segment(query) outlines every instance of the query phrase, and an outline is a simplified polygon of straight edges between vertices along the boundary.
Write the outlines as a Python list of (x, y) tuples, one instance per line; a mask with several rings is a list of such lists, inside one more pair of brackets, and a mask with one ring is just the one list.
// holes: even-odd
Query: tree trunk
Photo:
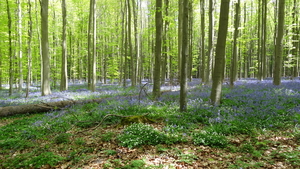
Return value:
[(293, 34), (293, 47), (292, 51), (293, 59), (293, 68), (292, 77), (294, 78), (298, 76), (298, 57), (299, 41), (299, 22), (297, 22), (298, 20), (298, 13), (297, 11), (298, 9), (296, 0), (294, 0), (293, 13), (292, 12), (293, 22), (293, 26), (292, 30)]
[(229, 6), (230, 0), (222, 0), (221, 3), (220, 15), (219, 22), (218, 36), (216, 49), (215, 66), (213, 73), (213, 81), (212, 88), (210, 96), (212, 106), (213, 105), (219, 105), (221, 100), (222, 85), (224, 77), (225, 56), (226, 41), (228, 25), (228, 20)]
[(212, 63), (214, 50), (214, 40), (213, 42), (214, 34), (214, 0), (209, 0), (209, 33), (208, 42), (209, 40), (208, 49), (208, 53), (206, 69), (205, 82), (207, 84), (211, 81), (212, 73)]
[(239, 30), (238, 30), (240, 22), (240, 0), (238, 0), (238, 1), (235, 5), (235, 12), (234, 29), (233, 46), (232, 57), (231, 61), (230, 74), (230, 85), (231, 87), (234, 86), (234, 82), (237, 80), (238, 68), (238, 52), (237, 41), (239, 34)]
[(169, 21), (168, 16), (169, 0), (165, 0), (164, 3), (165, 1), (165, 19), (163, 38), (163, 52), (161, 61), (162, 66), (161, 71), (161, 84), (164, 85), (165, 83), (167, 68), (168, 48), (167, 40), (168, 38), (168, 33)]
[(132, 51), (132, 47), (131, 32), (131, 11), (130, 0), (127, 0), (128, 16), (128, 30), (127, 28), (128, 33), (128, 37), (129, 49), (130, 61), (131, 75), (130, 73), (131, 84), (132, 86), (136, 86), (135, 69), (134, 59), (135, 59)]
[(178, 75), (178, 80), (182, 79), (180, 77), (181, 67), (182, 47), (182, 25), (183, 27), (182, 23), (183, 19), (182, 20), (183, 12), (183, 0), (178, 0), (178, 11), (179, 9), (178, 18), (178, 73), (179, 77)]
[(135, 0), (132, 0), (133, 17), (134, 19), (134, 35), (135, 41), (134, 48), (134, 52), (132, 52), (132, 61), (133, 59), (132, 66), (132, 77), (133, 83), (132, 81), (132, 86), (136, 86), (138, 77), (138, 71), (139, 59), (138, 61), (139, 55), (139, 37), (137, 27), (138, 27), (137, 20), (138, 16), (137, 13), (138, 9), (137, 8), (137, 4), (135, 4), (139, 2), (135, 2)]
[(93, 26), (92, 30), (93, 38), (92, 43), (93, 41), (92, 52), (92, 80), (91, 91), (95, 92), (96, 90), (96, 83), (97, 79), (96, 74), (96, 58), (97, 60), (96, 55), (97, 57), (96, 52), (96, 39), (97, 35), (96, 31), (97, 33), (96, 26), (96, 0), (92, 0), (92, 11), (93, 9), (92, 15), (93, 13), (92, 18), (92, 24), (93, 22), (92, 26)]
[(261, 25), (261, 1), (263, 0), (258, 0), (258, 2), (257, 9), (258, 7), (257, 20), (258, 24), (257, 29), (257, 64), (258, 62), (257, 71), (257, 76), (258, 80), (262, 80), (262, 70), (261, 53)]
[(205, 0), (200, 0), (200, 4), (201, 18), (201, 54), (202, 62), (201, 71), (201, 75), (202, 83), (205, 83), (205, 75), (206, 67), (205, 46)]
[(275, 51), (276, 55), (275, 56), (275, 60), (274, 75), (273, 84), (276, 85), (280, 85), (281, 83), (282, 65), (282, 56), (283, 44), (284, 26), (285, 7), (285, 0), (279, 0), (278, 19), (277, 33)]
[(32, 60), (31, 49), (32, 33), (32, 24), (31, 7), (31, 0), (28, 0), (28, 13), (29, 17), (28, 26), (29, 27), (28, 30), (28, 39), (27, 43), (28, 47), (27, 46), (28, 63), (27, 77), (26, 90), (26, 99), (29, 95), (29, 89), (31, 84), (32, 68)]
[(88, 89), (91, 90), (92, 88), (92, 56), (93, 56), (92, 52), (93, 52), (92, 48), (93, 42), (92, 38), (93, 36), (92, 37), (93, 31), (93, 0), (90, 0), (89, 18), (88, 31), (88, 63), (87, 67), (88, 71), (87, 75), (88, 85)]
[(265, 79), (267, 76), (267, 62), (266, 51), (267, 45), (266, 47), (267, 35), (267, 1), (263, 1), (262, 6), (262, 35), (261, 40), (262, 40), (261, 44), (262, 52), (261, 50), (262, 62), (262, 79)]
[(158, 99), (158, 98), (160, 95), (160, 72), (161, 64), (160, 66), (161, 58), (161, 52), (162, 34), (162, 0), (156, 0), (156, 11), (155, 15), (156, 31), (155, 50), (155, 59), (154, 72), (154, 76), (153, 81), (154, 79), (153, 90), (153, 95), (154, 99)]
[(67, 21), (66, 16), (67, 18), (66, 9), (66, 0), (62, 0), (62, 15), (63, 21), (62, 38), (62, 59), (61, 74), (61, 78), (60, 91), (63, 91), (68, 90), (68, 82), (67, 65), (67, 53), (66, 32), (66, 27)]
[[(2, 69), (0, 69), (0, 90), (2, 90), (2, 77), (3, 77), (2, 73)], [(2, 67), (2, 51), (0, 47), (0, 67)]]
[(48, 95), (51, 94), (50, 83), (50, 66), (49, 51), (48, 32), (48, 7), (49, 1), (47, 0), (42, 0), (41, 3), (41, 37), (42, 53), (43, 69), (42, 88), (42, 96)]
[(10, 8), (8, 0), (6, 0), (7, 8), (8, 24), (9, 43), (9, 96), (11, 96), (13, 92), (13, 81), (14, 77), (13, 68), (13, 59), (14, 61), (12, 54), (12, 35), (11, 31), (12, 33), (11, 22), (12, 22), (11, 17)]
[(53, 110), (61, 109), (71, 105), (80, 104), (85, 103), (83, 104), (90, 103), (99, 103), (103, 101), (103, 99), (89, 99), (91, 100), (86, 100), (70, 101), (72, 100), (55, 102), (36, 104), (31, 104), (15, 106), (0, 107), (0, 117), (11, 116), (11, 115), (22, 114), (29, 114), (47, 112)]
[(19, 46), (18, 57), (19, 61), (18, 59), (19, 75), (19, 85), (18, 87), (19, 91), (22, 91), (23, 81), (23, 69), (22, 60), (23, 54), (22, 35), (22, 8), (20, 0), (17, 0), (18, 8), (18, 36), (19, 40), (18, 45)]
[(193, 9), (194, 11), (193, 7), (193, 3), (194, 2), (190, 1), (188, 3), (189, 12), (188, 10), (188, 42), (189, 48), (188, 46), (189, 51), (187, 63), (187, 77), (190, 83), (192, 81), (192, 77), (193, 61), (193, 36), (194, 38), (193, 29)]
[(180, 111), (182, 111), (182, 112), (187, 110), (187, 63), (189, 51), (188, 50), (188, 38), (189, 32), (188, 32), (189, 8), (188, 10), (189, 6), (188, 0), (183, 0), (183, 10), (182, 36), (182, 46), (181, 65), (180, 84)]

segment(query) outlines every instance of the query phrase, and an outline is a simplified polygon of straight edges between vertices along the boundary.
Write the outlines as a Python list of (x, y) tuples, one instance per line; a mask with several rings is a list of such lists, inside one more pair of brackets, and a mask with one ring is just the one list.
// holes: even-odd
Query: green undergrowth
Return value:
[[(278, 160), (294, 167), (300, 166), (300, 147), (296, 145), (288, 145), (289, 142), (300, 144), (300, 115), (291, 111), (291, 107), (297, 107), (296, 101), (289, 99), (284, 103), (279, 104), (285, 108), (277, 107), (275, 103), (267, 107), (262, 103), (267, 103), (267, 99), (257, 104), (262, 106), (263, 110), (253, 106), (249, 108), (245, 107), (246, 101), (227, 96), (233, 91), (229, 88), (225, 88), (223, 104), (219, 106), (212, 106), (203, 100), (189, 103), (188, 112), (179, 112), (177, 104), (170, 102), (162, 103), (148, 101), (152, 104), (139, 103), (131, 97), (121, 100), (108, 100), (101, 103), (91, 103), (71, 106), (63, 110), (33, 115), (19, 115), (12, 117), (1, 118), (1, 122), (6, 123), (0, 127), (0, 168), (40, 168), (46, 165), (54, 167), (67, 163), (70, 168), (83, 164), (100, 154), (107, 158), (103, 168), (147, 168), (145, 159), (118, 160), (117, 157), (121, 155), (119, 149), (124, 147), (130, 150), (142, 150), (146, 147), (153, 146), (157, 154), (172, 155), (177, 162), (192, 165), (200, 156), (201, 151), (192, 153), (179, 149), (175, 151), (177, 145), (188, 145), (197, 149), (201, 147), (208, 147), (212, 151), (234, 154), (239, 157), (234, 163), (226, 164), (230, 168), (263, 168), (275, 164)], [(151, 120), (138, 120), (133, 123), (123, 123), (120, 116), (133, 117), (144, 117)], [(249, 88), (244, 94), (252, 93)], [(101, 148), (105, 146), (111, 145), (111, 147)]]

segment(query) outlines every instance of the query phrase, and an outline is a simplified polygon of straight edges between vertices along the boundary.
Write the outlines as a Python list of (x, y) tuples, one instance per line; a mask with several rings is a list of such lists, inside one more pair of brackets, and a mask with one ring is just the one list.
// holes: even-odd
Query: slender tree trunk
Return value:
[(168, 29), (169, 25), (168, 16), (169, 0), (165, 0), (164, 3), (165, 1), (165, 19), (163, 38), (163, 50), (161, 66), (162, 67), (161, 72), (161, 84), (164, 85), (165, 83), (166, 75), (167, 63), (168, 53), (167, 55), (168, 51), (167, 52), (168, 48), (167, 40), (168, 36)]
[[(0, 69), (0, 90), (2, 90), (2, 82), (3, 78), (2, 80), (3, 74), (2, 73), (2, 69)], [(2, 51), (0, 47), (0, 67), (2, 67), (2, 58), (3, 60), (2, 55)]]
[[(247, 55), (247, 50), (248, 50), (247, 48), (248, 44), (245, 40), (243, 43), (243, 47), (244, 45), (245, 47), (243, 50), (243, 54), (244, 58), (243, 67), (244, 68), (243, 73), (243, 77), (246, 78), (248, 77), (248, 72), (249, 74), (248, 67), (248, 58), (251, 56)], [(244, 15), (244, 19), (243, 26), (246, 27), (247, 19), (247, 2), (245, 2), (244, 5), (244, 9), (243, 11)], [(242, 34), (245, 34), (246, 30), (245, 31), (244, 29)]]
[(131, 80), (131, 84), (132, 86), (136, 86), (135, 69), (134, 71), (135, 67), (134, 60), (135, 58), (133, 54), (132, 48), (131, 31), (131, 11), (130, 0), (127, 0), (128, 16), (128, 30), (127, 28), (128, 34), (128, 39), (129, 47), (130, 63), (131, 72), (130, 76)]
[[(126, 83), (128, 72), (127, 64), (128, 64), (127, 58), (128, 40), (128, 36), (127, 32), (128, 26), (128, 21), (126, 17), (125, 21), (125, 38), (124, 53), (124, 65), (123, 69), (124, 67), (123, 83), (123, 87), (126, 87), (127, 83)], [(124, 7), (125, 13), (124, 11), (125, 15), (125, 16), (129, 16), (127, 14), (127, 9), (126, 2)]]
[[(274, 27), (273, 42), (274, 47), (276, 47), (276, 41), (278, 24), (278, 0), (275, 0), (274, 3)], [(271, 56), (271, 68), (270, 72), (273, 78), (274, 78), (275, 61), (276, 54), (276, 50), (275, 48), (274, 53), (273, 55), (275, 56)]]
[(262, 6), (262, 35), (261, 40), (262, 40), (261, 44), (262, 52), (261, 50), (262, 64), (262, 79), (265, 79), (267, 75), (267, 62), (266, 51), (267, 45), (266, 47), (267, 35), (267, 1), (263, 1)]
[(156, 11), (155, 16), (156, 30), (155, 49), (155, 59), (154, 72), (154, 76), (153, 81), (154, 79), (153, 90), (153, 95), (154, 99), (158, 99), (158, 98), (160, 95), (160, 72), (161, 64), (160, 66), (161, 57), (162, 31), (162, 0), (156, 0)]
[(119, 72), (120, 70), (119, 82), (120, 86), (122, 84), (124, 71), (124, 59), (125, 55), (126, 55), (124, 51), (125, 47), (124, 41), (125, 39), (124, 40), (125, 24), (125, 11), (123, 5), (123, 0), (120, 1), (121, 5), (121, 12), (122, 18), (121, 23), (122, 27), (121, 34), (121, 40), (120, 51), (121, 49), (120, 59)]
[(262, 14), (261, 9), (261, 1), (263, 0), (258, 0), (258, 4), (257, 6), (258, 10), (257, 17), (258, 19), (257, 20), (258, 24), (257, 29), (257, 61), (258, 63), (257, 70), (258, 68), (257, 73), (257, 78), (260, 80), (262, 80), (262, 69), (261, 52), (261, 12)]
[(90, 6), (89, 17), (88, 34), (88, 75), (87, 73), (88, 79), (88, 89), (91, 90), (92, 88), (92, 59), (93, 53), (92, 55), (93, 49), (92, 51), (93, 42), (93, 38), (92, 40), (93, 34), (92, 35), (93, 31), (93, 0), (90, 0)]
[(218, 36), (216, 49), (215, 66), (213, 73), (213, 81), (212, 88), (210, 96), (211, 102), (211, 104), (215, 105), (219, 105), (221, 100), (222, 86), (223, 81), (224, 77), (225, 56), (226, 42), (227, 32), (228, 26), (228, 22), (229, 6), (230, 0), (222, 0), (221, 3), (220, 15), (219, 22)]
[(134, 52), (132, 54), (132, 61), (133, 59), (132, 66), (132, 74), (133, 86), (136, 86), (138, 77), (138, 71), (139, 59), (138, 61), (139, 55), (139, 36), (137, 26), (138, 28), (137, 19), (138, 18), (137, 11), (138, 13), (137, 5), (135, 1), (136, 0), (132, 0), (133, 17), (134, 19), (134, 39), (135, 37)]
[(209, 33), (208, 42), (209, 40), (208, 49), (208, 53), (206, 71), (205, 79), (206, 78), (205, 82), (207, 85), (210, 81), (211, 83), (212, 73), (212, 64), (214, 49), (214, 40), (213, 42), (214, 34), (214, 0), (209, 0)]
[(31, 49), (32, 33), (32, 24), (31, 7), (31, 0), (28, 0), (28, 13), (29, 17), (28, 24), (28, 36), (27, 47), (28, 45), (27, 49), (28, 61), (27, 67), (28, 66), (27, 76), (26, 91), (26, 99), (29, 95), (29, 91), (31, 83), (32, 69), (32, 60)]
[(187, 63), (189, 51), (188, 50), (188, 37), (189, 33), (188, 31), (189, 9), (189, 5), (188, 1), (190, 0), (183, 0), (183, 8), (182, 35), (182, 50), (181, 65), (180, 84), (180, 111), (186, 111), (187, 109)]
[(66, 32), (67, 17), (66, 8), (66, 0), (62, 0), (62, 17), (63, 21), (62, 38), (62, 59), (61, 74), (61, 78), (60, 91), (63, 91), (68, 90), (68, 82), (67, 65), (67, 53)]
[(92, 82), (91, 91), (95, 92), (96, 90), (96, 83), (97, 79), (96, 74), (96, 63), (97, 57), (96, 59), (97, 54), (96, 49), (96, 41), (97, 35), (96, 31), (97, 33), (96, 26), (96, 0), (92, 0), (93, 4), (92, 5), (93, 11), (92, 15), (93, 14), (92, 18), (93, 22), (92, 20), (93, 26), (92, 30), (93, 32), (93, 38), (92, 42), (93, 40), (92, 53)]
[(8, 0), (6, 0), (7, 8), (8, 24), (9, 43), (9, 96), (11, 96), (13, 92), (13, 81), (14, 77), (13, 68), (13, 62), (14, 60), (12, 54), (12, 29), (11, 24), (12, 24), (10, 8)]
[(193, 36), (194, 38), (193, 29), (193, 1), (189, 0), (188, 5), (189, 3), (188, 9), (189, 7), (188, 12), (188, 42), (189, 48), (188, 46), (189, 56), (187, 62), (187, 77), (190, 82), (192, 81), (192, 77), (193, 61)]
[(240, 17), (240, 0), (238, 0), (236, 4), (235, 5), (235, 10), (234, 29), (233, 46), (232, 57), (231, 61), (230, 74), (230, 86), (234, 86), (234, 82), (237, 80), (238, 70), (238, 48), (237, 44), (238, 44), (237, 40), (239, 35), (239, 31)]
[(49, 51), (48, 32), (48, 7), (49, 1), (47, 0), (42, 0), (41, 3), (41, 38), (42, 50), (43, 68), (43, 72), (42, 91), (42, 96), (48, 95), (51, 94), (50, 83), (50, 64)]
[(205, 83), (205, 77), (206, 65), (205, 48), (205, 0), (200, 0), (200, 4), (201, 18), (201, 54), (202, 62), (201, 71), (201, 75), (202, 83)]
[(293, 22), (293, 26), (292, 30), (293, 34), (293, 47), (292, 51), (293, 59), (294, 59), (292, 65), (293, 63), (293, 74), (292, 72), (293, 79), (298, 76), (298, 58), (299, 40), (299, 34), (298, 29), (299, 31), (299, 27), (298, 14), (299, 16), (297, 9), (298, 11), (298, 8), (296, 0), (294, 0), (293, 13), (292, 12)]
[(282, 58), (283, 42), (284, 28), (285, 4), (285, 0), (279, 0), (278, 19), (277, 33), (275, 50), (276, 50), (275, 60), (274, 75), (273, 84), (276, 85), (280, 85), (281, 83), (282, 65)]
[(18, 86), (19, 91), (22, 91), (23, 81), (23, 69), (22, 60), (23, 54), (22, 35), (22, 11), (21, 0), (17, 0), (18, 8), (18, 35), (19, 40), (18, 44), (19, 48), (18, 55), (18, 59), (19, 75), (19, 88)]
[(179, 11), (178, 16), (178, 73), (179, 77), (178, 75), (178, 80), (182, 79), (180, 78), (181, 66), (181, 59), (182, 55), (181, 57), (182, 51), (182, 28), (183, 24), (182, 26), (183, 18), (182, 20), (183, 12), (183, 0), (178, 0), (178, 7)]

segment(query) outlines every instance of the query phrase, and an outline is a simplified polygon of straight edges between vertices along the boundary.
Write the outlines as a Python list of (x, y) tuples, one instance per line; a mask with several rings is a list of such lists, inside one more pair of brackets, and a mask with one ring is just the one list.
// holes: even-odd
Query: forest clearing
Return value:
[[(151, 85), (147, 84), (140, 87), (128, 87), (124, 88), (116, 85), (98, 85), (96, 93), (84, 89), (84, 84), (70, 85), (69, 90), (62, 92), (58, 90), (47, 96), (40, 96), (40, 91), (37, 89), (30, 92), (29, 98), (24, 98), (25, 93), (15, 94), (9, 97), (1, 98), (0, 103), (1, 107), (42, 102), (46, 103), (65, 100), (81, 100), (105, 97), (104, 102), (72, 105), (61, 110), (54, 110), (45, 113), (20, 115), (1, 117), (0, 122), (0, 168), (129, 168), (240, 168), (300, 168), (300, 106), (300, 89), (299, 80), (282, 80), (282, 85), (278, 86), (273, 85), (271, 80), (260, 81), (252, 79), (238, 80), (234, 88), (224, 84), (222, 96), (222, 104), (218, 106), (212, 106), (209, 102), (210, 86), (200, 84), (200, 80), (195, 79), (188, 84), (188, 107), (186, 112), (179, 112), (179, 86), (163, 86), (161, 91), (164, 91), (158, 101), (154, 101), (146, 94)], [(149, 124), (145, 123), (121, 124), (122, 116), (145, 116), (153, 121)], [(109, 114), (118, 115), (108, 117), (99, 125), (100, 121)], [(9, 91), (3, 90), (1, 95), (7, 95)]]

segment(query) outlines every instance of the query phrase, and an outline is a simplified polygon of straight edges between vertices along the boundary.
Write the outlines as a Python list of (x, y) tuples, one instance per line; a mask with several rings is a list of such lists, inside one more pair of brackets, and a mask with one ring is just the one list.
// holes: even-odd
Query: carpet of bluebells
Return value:
[[(199, 79), (195, 79), (188, 83), (188, 112), (179, 112), (179, 86), (162, 86), (162, 94), (158, 101), (151, 98), (152, 83), (145, 82), (137, 87), (123, 87), (116, 85), (98, 85), (96, 92), (87, 91), (85, 84), (71, 84), (68, 91), (61, 92), (52, 89), (52, 95), (42, 96), (38, 89), (32, 89), (27, 99), (24, 92), (17, 92), (10, 97), (7, 90), (0, 91), (0, 106), (12, 106), (24, 104), (55, 102), (66, 100), (83, 100), (82, 104), (71, 106), (61, 110), (54, 110), (43, 114), (23, 115), (0, 118), (0, 168), (45, 168), (50, 167), (63, 168), (184, 168), (300, 168), (300, 80), (293, 80), (283, 79), (281, 85), (277, 86), (272, 84), (272, 78), (261, 81), (254, 79), (244, 79), (237, 81), (232, 88), (225, 82), (223, 86), (221, 105), (217, 106), (212, 106), (209, 101), (211, 86), (203, 85)], [(120, 127), (121, 116), (142, 116), (146, 114), (155, 124), (134, 124)], [(96, 98), (106, 98), (103, 102), (98, 104), (94, 103), (84, 104), (84, 99), (94, 99)], [(99, 127), (98, 123), (109, 114), (117, 115), (107, 117)]]

